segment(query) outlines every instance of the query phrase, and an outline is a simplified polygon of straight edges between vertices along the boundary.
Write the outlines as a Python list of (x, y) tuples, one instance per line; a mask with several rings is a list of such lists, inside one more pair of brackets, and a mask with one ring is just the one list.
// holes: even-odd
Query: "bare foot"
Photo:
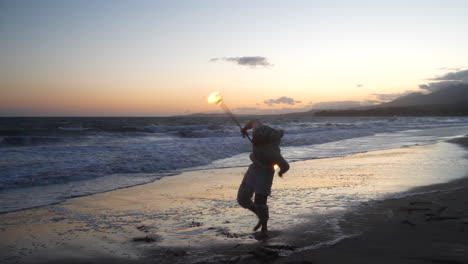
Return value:
[(254, 238), (257, 240), (263, 240), (268, 238), (269, 237), (267, 233), (268, 232), (257, 232), (255, 233), (254, 234)]

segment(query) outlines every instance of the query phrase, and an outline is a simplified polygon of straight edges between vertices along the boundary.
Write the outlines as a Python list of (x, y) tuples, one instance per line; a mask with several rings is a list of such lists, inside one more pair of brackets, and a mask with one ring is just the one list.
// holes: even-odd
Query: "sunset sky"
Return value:
[(220, 0), (206, 1), (69, 1), (65, 0), (45, 1), (1, 0), (0, 5), (0, 116), (156, 116), (217, 111), (219, 107), (207, 103), (206, 98), (211, 92), (220, 91), (230, 108), (239, 113), (263, 113), (274, 111), (298, 111), (318, 107), (325, 102), (352, 101), (348, 104), (371, 103), (379, 99), (390, 98), (409, 91), (417, 91), (420, 84), (430, 83), (433, 77), (468, 69), (468, 1), (224, 1)]

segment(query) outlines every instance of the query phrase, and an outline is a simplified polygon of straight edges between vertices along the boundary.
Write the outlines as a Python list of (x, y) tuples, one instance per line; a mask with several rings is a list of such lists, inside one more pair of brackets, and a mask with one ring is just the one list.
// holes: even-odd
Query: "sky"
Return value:
[(172, 1), (66, 0), (47, 1), (0, 0), (0, 116), (162, 116), (219, 111), (219, 106), (207, 103), (207, 96), (214, 91), (220, 92), (226, 104), (237, 113), (273, 113), (298, 111), (340, 105), (367, 105), (388, 100), (411, 91), (421, 91), (420, 86), (429, 85), (441, 76), (468, 69), (468, 15), (468, 1), (312, 1), (225, 1), (221, 0), (205, 1)]

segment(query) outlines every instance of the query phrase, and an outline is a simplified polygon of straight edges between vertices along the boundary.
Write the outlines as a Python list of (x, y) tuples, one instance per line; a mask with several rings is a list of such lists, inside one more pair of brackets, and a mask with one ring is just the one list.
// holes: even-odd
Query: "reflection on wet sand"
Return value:
[[(60, 204), (0, 215), (0, 240), (2, 260), (8, 263), (18, 261), (43, 261), (64, 258), (98, 258), (137, 259), (151, 252), (152, 256), (164, 258), (169, 249), (184, 247), (184, 252), (200, 252), (205, 246), (222, 245), (233, 245), (239, 248), (257, 243), (251, 230), (256, 222), (254, 215), (236, 205), (236, 192), (245, 168), (233, 168), (187, 172), (177, 176), (167, 177), (153, 183), (85, 197), (70, 199)], [(465, 150), (456, 145), (442, 142), (434, 145), (378, 151), (343, 157), (292, 163), (291, 170), (283, 179), (276, 177), (270, 201), (271, 237), (264, 245), (293, 245), (298, 248), (329, 243), (354, 234), (347, 234), (340, 228), (339, 221), (345, 211), (366, 202), (387, 197), (390, 193), (403, 192), (413, 187), (444, 182), (465, 176), (465, 169), (468, 164), (463, 157)], [(179, 254), (173, 250), (171, 254)]]

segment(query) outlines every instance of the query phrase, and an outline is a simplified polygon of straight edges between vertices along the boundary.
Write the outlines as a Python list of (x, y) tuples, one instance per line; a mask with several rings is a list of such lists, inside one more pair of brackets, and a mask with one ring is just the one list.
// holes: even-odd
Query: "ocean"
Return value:
[[(68, 198), (82, 196), (146, 183), (192, 170), (249, 166), (248, 154), (251, 149), (250, 141), (240, 136), (239, 128), (226, 117), (187, 117), (151, 117), (81, 118), (77, 117), (31, 118), (0, 118), (0, 213), (36, 207), (61, 202)], [(468, 117), (372, 117), (256, 116), (265, 124), (286, 131), (282, 143), (282, 154), (289, 162), (343, 156), (377, 150), (432, 144), (439, 141), (468, 134)], [(244, 117), (239, 120), (244, 123), (248, 118)]]

